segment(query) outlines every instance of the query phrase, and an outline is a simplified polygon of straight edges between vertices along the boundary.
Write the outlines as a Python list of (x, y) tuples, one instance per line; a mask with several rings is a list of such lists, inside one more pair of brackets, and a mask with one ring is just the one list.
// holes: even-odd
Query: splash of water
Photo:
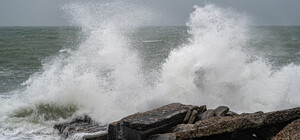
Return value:
[(160, 87), (165, 93), (164, 97), (176, 101), (195, 104), (205, 104), (211, 107), (216, 107), (219, 105), (226, 105), (236, 111), (243, 112), (255, 111), (260, 110), (267, 111), (286, 108), (296, 106), (298, 101), (293, 97), (298, 97), (297, 91), (300, 89), (296, 87), (300, 80), (299, 74), (300, 70), (298, 66), (291, 65), (283, 67), (280, 71), (276, 72), (272, 71), (270, 66), (264, 59), (260, 58), (254, 61), (249, 61), (249, 56), (241, 50), (246, 44), (249, 39), (247, 29), (248, 29), (247, 18), (242, 15), (237, 14), (230, 11), (218, 8), (213, 5), (208, 5), (202, 8), (195, 6), (195, 11), (190, 15), (190, 19), (187, 25), (189, 28), (189, 32), (192, 36), (190, 43), (177, 50), (171, 52), (162, 69), (161, 83)]
[[(100, 122), (107, 123), (120, 118), (129, 113), (133, 113), (137, 111), (136, 106), (141, 103), (141, 94), (144, 89), (143, 84), (139, 70), (139, 61), (134, 51), (130, 50), (130, 41), (124, 36), (150, 20), (151, 16), (147, 10), (142, 7), (120, 1), (96, 3), (92, 2), (78, 2), (67, 5), (64, 8), (72, 19), (74, 25), (80, 26), (86, 39), (79, 45), (65, 51), (61, 54), (51, 60), (43, 62), (43, 72), (34, 74), (24, 83), (26, 89), (11, 99), (1, 103), (1, 107), (6, 109), (1, 111), (1, 124), (4, 124), (1, 131), (5, 135), (15, 135), (32, 131), (37, 132), (41, 131), (43, 123), (49, 131), (42, 131), (47, 134), (52, 133), (52, 125), (58, 118), (62, 118), (75, 112), (75, 115), (85, 114), (89, 114)], [(15, 129), (27, 123), (27, 127), (21, 127), (22, 130)], [(41, 108), (46, 108), (48, 111), (41, 111)], [(57, 114), (57, 112), (64, 112), (64, 114)], [(20, 123), (13, 123), (17, 120)], [(37, 120), (35, 123), (30, 120)], [(14, 102), (14, 104), (9, 104), (9, 102)], [(36, 127), (41, 129), (36, 130)]]

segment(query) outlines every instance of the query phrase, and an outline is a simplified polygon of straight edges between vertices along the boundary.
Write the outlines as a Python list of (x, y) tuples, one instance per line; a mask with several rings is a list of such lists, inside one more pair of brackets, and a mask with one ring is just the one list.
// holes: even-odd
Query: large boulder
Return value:
[(220, 106), (218, 107), (214, 110), (215, 117), (216, 116), (225, 116), (226, 114), (229, 110), (229, 108), (225, 106)]
[(273, 140), (287, 140), (285, 139), (294, 140), (300, 140), (300, 119), (296, 120), (289, 124), (283, 129), (274, 137), (273, 136)]
[[(280, 127), (284, 124), (288, 123), (299, 118), (300, 118), (300, 107), (281, 111), (270, 112), (268, 113), (259, 112), (251, 114), (245, 114), (233, 116), (212, 117), (212, 118), (201, 120), (193, 124), (182, 124), (176, 127), (172, 132), (176, 135), (176, 139), (184, 139), (197, 138), (215, 135), (242, 131), (249, 130), (256, 130), (261, 129), (265, 127), (272, 126), (276, 126)], [(254, 132), (250, 135), (256, 135)]]
[(139, 140), (148, 138), (151, 135), (159, 133), (163, 133), (167, 132), (174, 126), (178, 124), (183, 123), (184, 119), (187, 114), (188, 111), (193, 112), (193, 110), (197, 109), (197, 106), (188, 105), (184, 105), (179, 103), (171, 103), (173, 104), (166, 105), (159, 108), (142, 113), (137, 113), (124, 118), (119, 121), (110, 124), (109, 126), (108, 133), (109, 133), (108, 138), (111, 139), (132, 139)]

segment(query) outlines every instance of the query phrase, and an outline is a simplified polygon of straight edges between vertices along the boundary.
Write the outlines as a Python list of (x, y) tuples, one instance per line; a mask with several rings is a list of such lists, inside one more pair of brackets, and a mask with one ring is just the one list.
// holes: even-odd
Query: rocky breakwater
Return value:
[[(264, 139), (299, 139), (299, 135), (300, 129), (299, 125), (300, 119), (300, 107), (291, 109), (265, 113), (262, 112), (238, 114), (231, 111), (227, 106), (220, 106), (215, 109), (207, 109), (205, 105), (201, 106), (185, 105), (178, 103), (174, 103), (152, 110), (142, 113), (137, 113), (126, 117), (118, 121), (110, 123), (106, 132), (107, 127), (96, 125), (90, 119), (89, 121), (75, 120), (71, 122), (57, 125), (55, 127), (62, 133), (64, 137), (69, 137), (74, 135), (83, 131), (85, 135), (82, 135), (81, 139), (107, 139), (111, 140), (118, 139), (128, 139), (141, 140), (146, 139), (159, 140), (190, 139), (243, 139), (247, 140)], [(86, 129), (82, 129), (83, 125)], [(94, 133), (97, 135), (90, 135)]]

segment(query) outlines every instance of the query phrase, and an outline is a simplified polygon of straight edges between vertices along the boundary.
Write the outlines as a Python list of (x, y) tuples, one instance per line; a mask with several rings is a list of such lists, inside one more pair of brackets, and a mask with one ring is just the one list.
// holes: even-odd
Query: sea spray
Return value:
[[(97, 3), (73, 3), (64, 7), (71, 15), (75, 25), (82, 27), (83, 31), (86, 36), (86, 40), (79, 45), (76, 51), (71, 52), (70, 56), (66, 58), (57, 58), (49, 62), (44, 65), (44, 72), (40, 75), (31, 78), (27, 81), (28, 87), (25, 92), (31, 96), (36, 97), (38, 101), (48, 102), (52, 102), (63, 105), (66, 104), (72, 104), (78, 106), (79, 110), (97, 117), (99, 121), (108, 122), (112, 121), (126, 114), (137, 112), (135, 108), (142, 97), (140, 93), (144, 92), (142, 77), (139, 72), (139, 61), (136, 56), (135, 52), (130, 50), (130, 43), (124, 34), (128, 32), (132, 31), (144, 22), (150, 19), (149, 15), (145, 10), (133, 5), (128, 4), (118, 1), (119, 2)], [(134, 8), (136, 10), (128, 10)]]
[[(52, 125), (61, 119), (66, 119), (66, 113), (70, 117), (78, 115), (88, 114), (101, 123), (105, 124), (137, 111), (137, 106), (142, 103), (143, 94), (146, 90), (143, 86), (144, 81), (142, 79), (139, 70), (139, 61), (134, 51), (130, 50), (131, 43), (125, 35), (129, 32), (133, 32), (136, 28), (151, 19), (151, 15), (142, 7), (118, 1), (104, 3), (84, 2), (76, 2), (65, 6), (64, 8), (70, 15), (75, 26), (80, 26), (86, 39), (77, 46), (62, 53), (50, 60), (43, 63), (42, 72), (33, 75), (23, 84), (27, 87), (22, 93), (11, 98), (5, 103), (1, 102), (1, 107), (5, 107), (9, 111), (1, 113), (2, 134), (15, 136), (19, 133), (42, 133), (39, 135), (49, 135), (53, 134), (53, 130)], [(49, 113), (58, 114), (55, 111), (61, 112), (65, 114), (59, 114), (53, 117), (49, 121)], [(40, 107), (45, 108), (49, 110), (44, 111), (40, 111)], [(15, 104), (8, 104), (7, 102), (20, 102)], [(20, 125), (26, 125), (21, 128)]]
[(299, 89), (293, 85), (299, 83), (299, 67), (291, 65), (283, 67), (280, 71), (274, 72), (268, 62), (262, 58), (251, 60), (252, 57), (243, 51), (249, 38), (247, 29), (249, 28), (248, 22), (246, 17), (228, 10), (218, 8), (213, 5), (207, 5), (204, 7), (195, 7), (195, 11), (190, 15), (190, 19), (187, 25), (191, 34), (190, 43), (178, 49), (172, 51), (162, 68), (161, 82), (159, 86), (160, 90), (165, 94), (163, 98), (168, 99), (168, 102), (181, 102), (189, 104), (205, 104), (212, 107), (216, 107), (219, 105), (226, 105), (237, 111), (241, 112), (258, 111), (256, 110), (268, 111), (297, 106), (292, 96), (296, 97)]

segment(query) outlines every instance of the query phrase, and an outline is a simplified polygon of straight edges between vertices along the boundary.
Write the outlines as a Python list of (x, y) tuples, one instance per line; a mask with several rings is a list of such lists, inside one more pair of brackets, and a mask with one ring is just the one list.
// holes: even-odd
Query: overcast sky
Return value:
[[(184, 25), (189, 15), (189, 13), (193, 11), (193, 5), (202, 5), (207, 2), (215, 4), (220, 7), (230, 8), (236, 11), (246, 13), (253, 20), (255, 24), (262, 25), (300, 25), (300, 0), (139, 0), (140, 3), (149, 7), (152, 7), (159, 11), (162, 20), (155, 24), (164, 25)], [(71, 0), (4, 0), (0, 0), (0, 26), (53, 26), (70, 25), (66, 17), (64, 11), (60, 8), (66, 3), (71, 2)]]

